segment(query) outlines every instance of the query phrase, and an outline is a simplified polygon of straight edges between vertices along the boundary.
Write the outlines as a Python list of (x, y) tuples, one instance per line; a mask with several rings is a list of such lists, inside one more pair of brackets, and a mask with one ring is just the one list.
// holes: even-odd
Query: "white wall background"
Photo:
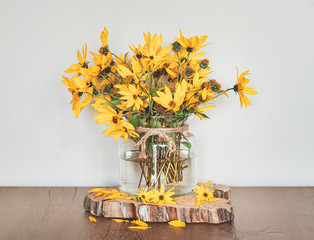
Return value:
[(10, 1), (0, 0), (0, 69), (1, 79), (0, 110), (0, 186), (108, 186), (118, 183), (117, 145), (112, 138), (106, 138), (101, 135), (104, 126), (96, 125), (92, 108), (83, 110), (79, 119), (75, 119), (69, 103), (71, 96), (60, 82), (64, 70), (77, 61), (76, 52), (86, 42), (90, 51), (97, 51), (100, 44), (99, 36), (105, 25), (109, 31), (109, 43), (112, 51), (116, 53), (130, 51), (127, 45), (143, 43), (142, 32), (163, 33), (165, 44), (170, 43), (179, 33), (179, 27), (186, 36), (209, 35), (208, 41), (212, 43), (205, 50), (215, 73), (211, 74), (226, 87), (233, 86), (236, 80), (236, 65), (242, 71), (251, 69), (250, 85), (258, 91), (258, 95), (251, 97), (252, 106), (247, 109), (240, 109), (238, 96), (230, 92), (230, 99), (222, 98), (217, 101), (217, 107), (209, 113), (211, 120), (194, 120), (191, 127), (199, 141), (198, 175), (201, 182), (209, 179), (233, 186), (270, 186), (314, 185), (314, 158), (313, 154), (314, 120), (314, 0), (272, 0), (254, 1), (250, 0), (170, 1), (106, 1), (102, 0), (88, 1), (38, 1)]

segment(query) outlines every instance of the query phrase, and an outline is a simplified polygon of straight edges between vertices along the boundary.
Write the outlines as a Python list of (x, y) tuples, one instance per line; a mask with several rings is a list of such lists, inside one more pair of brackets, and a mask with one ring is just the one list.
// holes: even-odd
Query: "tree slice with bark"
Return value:
[[(224, 185), (211, 183), (208, 187), (210, 189), (214, 189), (214, 197), (222, 198), (221, 200), (209, 203), (205, 203), (197, 208), (196, 205), (195, 193), (183, 196), (183, 197), (176, 199), (176, 205), (167, 204), (164, 206), (158, 206), (149, 202), (146, 206), (143, 202), (135, 200), (119, 199), (106, 200), (101, 196), (95, 197), (96, 193), (89, 193), (85, 196), (84, 205), (85, 210), (96, 216), (102, 216), (108, 218), (112, 218), (135, 219), (147, 222), (166, 222), (174, 220), (179, 220), (188, 223), (210, 223), (217, 224), (232, 221), (234, 216), (230, 198), (231, 197), (230, 188)], [(118, 189), (118, 187), (114, 187), (114, 189)]]

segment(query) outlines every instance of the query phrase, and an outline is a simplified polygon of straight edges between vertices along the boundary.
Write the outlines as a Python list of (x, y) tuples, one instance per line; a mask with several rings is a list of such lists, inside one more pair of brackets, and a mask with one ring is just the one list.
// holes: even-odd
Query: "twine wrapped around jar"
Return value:
[(176, 150), (176, 146), (174, 141), (173, 140), (167, 133), (172, 133), (183, 132), (189, 129), (189, 125), (184, 125), (184, 126), (173, 128), (150, 128), (138, 127), (134, 130), (139, 133), (145, 133), (141, 139), (140, 140), (135, 146), (136, 147), (142, 146), (141, 147), (141, 151), (139, 155), (139, 158), (147, 159), (146, 150), (146, 142), (149, 137), (155, 135), (159, 136), (161, 138), (169, 144), (169, 150), (170, 152), (174, 152)]

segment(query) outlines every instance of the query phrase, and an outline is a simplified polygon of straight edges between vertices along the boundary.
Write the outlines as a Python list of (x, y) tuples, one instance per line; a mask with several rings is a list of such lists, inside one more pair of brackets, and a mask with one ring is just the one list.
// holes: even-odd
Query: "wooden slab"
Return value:
[[(171, 205), (167, 204), (164, 206), (158, 206), (155, 204), (145, 204), (139, 201), (133, 200), (120, 199), (106, 200), (101, 196), (94, 197), (96, 193), (89, 193), (85, 196), (84, 205), (85, 210), (96, 216), (102, 216), (106, 218), (115, 218), (136, 219), (148, 222), (166, 222), (174, 220), (179, 220), (188, 223), (211, 223), (215, 224), (232, 221), (234, 216), (233, 214), (233, 210), (230, 199), (231, 196), (229, 187), (219, 184), (212, 184), (207, 187), (210, 189), (214, 189), (214, 196), (222, 198), (221, 200), (210, 203), (206, 203), (198, 207), (194, 206), (196, 202), (195, 198), (196, 194), (190, 194), (176, 200), (177, 205)], [(118, 189), (118, 186), (113, 188)]]

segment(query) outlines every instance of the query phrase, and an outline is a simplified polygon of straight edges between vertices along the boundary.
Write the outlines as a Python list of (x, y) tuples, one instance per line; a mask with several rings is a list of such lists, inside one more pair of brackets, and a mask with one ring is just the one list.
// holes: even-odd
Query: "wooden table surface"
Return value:
[(119, 240), (126, 239), (144, 239), (148, 240), (159, 239), (175, 240), (180, 239), (195, 239), (199, 240), (206, 239), (251, 239), (256, 240), (281, 239), (290, 240), (314, 239), (314, 187), (233, 187), (231, 197), (234, 208), (235, 218), (233, 222), (219, 225), (199, 224), (187, 224), (187, 228), (174, 228), (165, 223), (148, 223), (153, 228), (146, 230), (130, 230), (127, 223), (117, 223), (111, 220), (98, 217), (96, 223), (91, 223), (88, 218), (89, 214), (83, 210), (83, 202), (85, 193), (92, 188), (60, 187), (29, 187), (25, 188), (19, 187), (1, 187), (0, 192), (0, 239), (6, 240), (31, 239), (55, 240), (72, 239), (115, 239)]

